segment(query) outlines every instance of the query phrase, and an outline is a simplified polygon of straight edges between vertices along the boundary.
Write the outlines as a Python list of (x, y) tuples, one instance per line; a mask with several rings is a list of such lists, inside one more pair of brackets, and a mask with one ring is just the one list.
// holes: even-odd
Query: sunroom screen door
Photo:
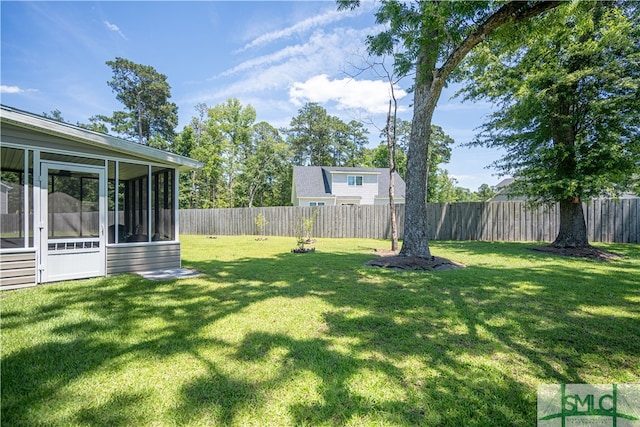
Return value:
[(42, 162), (42, 178), (41, 259), (42, 275), (40, 279), (44, 282), (94, 277), (104, 275), (106, 262), (105, 249), (105, 228), (106, 218), (104, 202), (106, 198), (105, 193), (105, 168), (50, 162)]

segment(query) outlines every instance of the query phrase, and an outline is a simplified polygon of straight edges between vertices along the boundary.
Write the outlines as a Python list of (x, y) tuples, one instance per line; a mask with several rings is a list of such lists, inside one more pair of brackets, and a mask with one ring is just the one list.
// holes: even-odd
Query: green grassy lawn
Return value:
[(257, 425), (371, 425), (530, 426), (536, 423), (536, 389), (543, 383), (640, 383), (640, 245), (597, 245), (604, 249), (624, 254), (625, 258), (606, 263), (583, 259), (566, 259), (530, 250), (533, 243), (431, 242), (433, 254), (464, 263), (468, 268), (438, 272), (401, 272), (364, 266), (375, 248), (388, 249), (389, 242), (351, 239), (319, 239), (314, 253), (291, 254), (296, 239), (271, 237), (266, 241), (256, 241), (254, 236), (230, 237), (182, 236), (183, 265), (205, 273), (197, 278), (153, 282), (134, 275), (69, 282), (0, 293), (2, 353), (1, 366), (2, 426), (53, 425), (157, 425)]

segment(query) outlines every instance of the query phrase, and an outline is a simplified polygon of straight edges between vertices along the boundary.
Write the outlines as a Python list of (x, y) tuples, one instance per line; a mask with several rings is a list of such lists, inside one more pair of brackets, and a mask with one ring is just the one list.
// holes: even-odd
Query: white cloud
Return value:
[(309, 37), (306, 43), (285, 47), (268, 55), (264, 55), (241, 63), (213, 77), (209, 80), (229, 78), (229, 83), (224, 85), (216, 85), (215, 91), (199, 90), (197, 94), (188, 97), (187, 102), (218, 102), (230, 97), (242, 98), (248, 95), (254, 96), (259, 93), (281, 89), (287, 90), (296, 82), (304, 81), (315, 75), (322, 74), (331, 74), (344, 67), (347, 62), (354, 61), (354, 52), (361, 51), (364, 38), (375, 29), (369, 28), (358, 30), (347, 28), (338, 28), (329, 33), (319, 30)]
[(0, 93), (9, 94), (15, 94), (24, 92), (24, 90), (17, 86), (14, 86), (0, 85)]
[[(246, 71), (255, 71), (259, 67), (286, 65), (288, 61), (297, 68), (293, 72), (298, 75), (304, 72), (314, 70), (318, 73), (318, 70), (329, 69), (336, 70), (344, 66), (353, 56), (355, 52), (361, 51), (366, 36), (374, 33), (379, 27), (374, 27), (356, 30), (352, 28), (338, 28), (328, 32), (317, 30), (311, 35), (305, 43), (287, 46), (275, 52), (245, 61), (213, 77), (212, 79), (223, 77)], [(255, 79), (255, 74), (250, 77)]]
[(305, 19), (289, 27), (274, 31), (265, 33), (254, 39), (236, 52), (237, 53), (273, 42), (285, 38), (298, 34), (302, 34), (315, 28), (323, 26), (337, 22), (343, 19), (350, 18), (364, 11), (355, 10), (357, 11), (343, 11), (329, 10), (322, 14)]
[(113, 24), (108, 21), (104, 20), (106, 21), (103, 21), (106, 27), (111, 31), (115, 32), (120, 35), (123, 39), (127, 40), (127, 38), (122, 32), (117, 25)]
[(268, 65), (274, 63), (280, 62), (289, 58), (297, 56), (308, 54), (308, 45), (295, 45), (293, 46), (288, 46), (278, 51), (268, 55), (265, 55), (247, 60), (215, 77), (214, 78), (227, 76), (241, 72), (250, 70), (255, 68), (255, 67)]
[[(327, 89), (333, 86), (342, 86), (332, 90), (332, 96), (325, 108), (338, 116), (363, 117), (387, 112), (389, 87), (384, 81), (374, 82), (379, 77), (371, 75), (359, 75), (358, 80), (345, 78), (349, 73), (345, 71), (352, 64), (360, 64), (365, 57), (365, 37), (380, 32), (380, 24), (363, 28), (343, 27), (314, 29), (300, 41), (281, 46), (275, 44), (269, 53), (240, 62), (213, 76), (189, 94), (185, 94), (184, 101), (190, 104), (201, 102), (209, 104), (220, 103), (229, 98), (237, 98), (244, 104), (251, 104), (265, 120), (285, 126), (297, 109), (293, 101), (299, 104), (306, 100), (317, 99), (319, 95), (312, 95), (310, 83), (314, 76), (325, 75)], [(401, 97), (407, 94), (403, 91), (396, 94)]]
[(0, 85), (0, 93), (5, 94), (19, 94), (27, 92), (37, 92), (37, 89), (24, 89), (17, 86)]
[[(335, 101), (338, 109), (348, 109), (363, 110), (372, 114), (385, 114), (388, 110), (388, 104), (390, 97), (390, 88), (388, 82), (376, 80), (358, 80), (347, 78), (330, 80), (326, 74), (321, 74), (310, 78), (304, 82), (297, 82), (292, 85), (289, 92), (290, 99), (295, 105), (299, 106), (306, 102), (313, 102), (322, 104)], [(395, 96), (399, 100), (408, 94), (400, 88), (395, 87)]]

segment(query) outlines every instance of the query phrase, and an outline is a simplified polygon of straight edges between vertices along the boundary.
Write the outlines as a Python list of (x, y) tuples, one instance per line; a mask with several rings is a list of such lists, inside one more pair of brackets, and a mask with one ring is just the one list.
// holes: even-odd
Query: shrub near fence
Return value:
[[(180, 210), (180, 233), (185, 234), (218, 235), (248, 235), (259, 234), (254, 220), (261, 212), (267, 222), (263, 234), (275, 236), (295, 236), (295, 226), (303, 217), (309, 218), (317, 208), (318, 213), (313, 229), (313, 236), (320, 238), (360, 238), (389, 239), (391, 234), (389, 209), (387, 205), (352, 205), (348, 206), (244, 208), (196, 210)], [(559, 206), (531, 208), (523, 201), (496, 202), (428, 203), (427, 210), (429, 229), (428, 238), (432, 240), (542, 241), (552, 241), (556, 236), (559, 225)], [(588, 238), (593, 242), (640, 243), (640, 199), (599, 200), (583, 205), (587, 222)], [(404, 205), (396, 205), (399, 237), (402, 238), (404, 230)]]

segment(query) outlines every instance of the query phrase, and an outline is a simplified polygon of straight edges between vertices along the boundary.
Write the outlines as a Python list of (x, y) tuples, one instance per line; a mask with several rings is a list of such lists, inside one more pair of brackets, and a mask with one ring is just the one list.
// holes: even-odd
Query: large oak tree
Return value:
[[(404, 239), (400, 255), (426, 258), (431, 256), (427, 238), (428, 232), (426, 201), (429, 150), (432, 118), (439, 98), (448, 78), (469, 52), (498, 28), (528, 19), (558, 5), (556, 1), (510, 1), (504, 2), (484, 1), (480, 2), (438, 1), (407, 2), (395, 0), (383, 1), (376, 14), (377, 22), (387, 26), (387, 30), (368, 39), (368, 50), (375, 55), (392, 54), (400, 44), (404, 51), (395, 55), (395, 66), (399, 75), (408, 74), (411, 70), (415, 71), (412, 129), (409, 143), (407, 173), (407, 195), (405, 211), (405, 226)], [(359, 6), (360, 0), (337, 0), (339, 8), (353, 8)]]
[(518, 177), (510, 187), (510, 195), (526, 195), (531, 200), (544, 204), (560, 203), (560, 221), (558, 234), (552, 245), (558, 247), (588, 247), (587, 229), (581, 201), (600, 196), (614, 196), (631, 187), (633, 174), (640, 172), (640, 53), (638, 49), (640, 34), (635, 7), (611, 2), (581, 1), (567, 4), (551, 12), (543, 22), (530, 22), (523, 38), (517, 28), (498, 43), (488, 43), (470, 55), (466, 76), (469, 85), (462, 92), (470, 99), (486, 99), (501, 107), (488, 118), (474, 144), (502, 148), (507, 154), (493, 165), (502, 173)]

